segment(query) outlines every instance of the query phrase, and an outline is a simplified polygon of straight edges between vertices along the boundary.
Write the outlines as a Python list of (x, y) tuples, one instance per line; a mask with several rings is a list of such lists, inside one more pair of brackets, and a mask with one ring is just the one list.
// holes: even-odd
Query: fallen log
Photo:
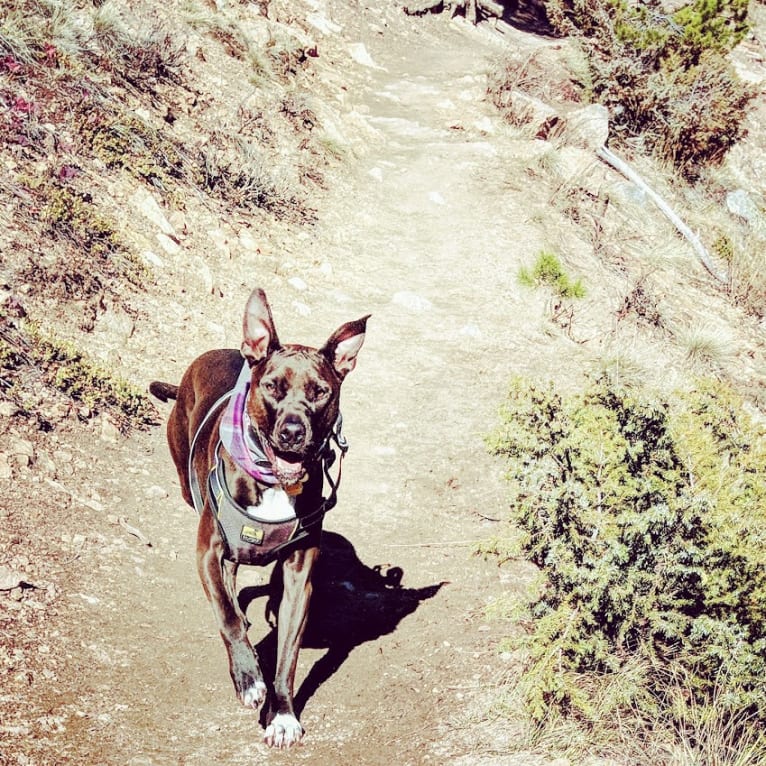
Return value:
[(438, 13), (444, 11), (450, 11), (453, 18), (460, 10), (464, 13), (467, 20), (473, 24), (477, 24), (480, 16), (501, 18), (504, 13), (504, 7), (499, 3), (492, 0), (450, 0), (423, 0), (403, 7), (404, 12), (408, 15), (423, 15), (429, 12)]

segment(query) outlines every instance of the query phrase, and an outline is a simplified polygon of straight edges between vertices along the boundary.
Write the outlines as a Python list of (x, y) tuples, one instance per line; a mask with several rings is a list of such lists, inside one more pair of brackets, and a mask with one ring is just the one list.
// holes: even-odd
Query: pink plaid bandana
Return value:
[(251, 377), (250, 366), (245, 362), (232, 392), (227, 406), (220, 424), (220, 438), (226, 450), (242, 469), (258, 481), (268, 484), (278, 484), (278, 480), (273, 474), (270, 463), (260, 447), (250, 435), (249, 420), (245, 408)]

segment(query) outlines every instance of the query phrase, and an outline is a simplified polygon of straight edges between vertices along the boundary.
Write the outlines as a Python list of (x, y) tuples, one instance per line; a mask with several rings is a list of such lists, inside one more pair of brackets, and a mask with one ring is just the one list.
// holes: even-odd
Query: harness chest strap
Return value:
[(243, 564), (264, 564), (284, 546), (301, 538), (307, 534), (307, 530), (300, 529), (300, 521), (295, 516), (281, 521), (267, 521), (253, 517), (233, 499), (229, 491), (225, 478), (225, 467), (219, 456), (221, 447), (220, 442), (216, 452), (216, 461), (208, 476), (208, 496), (222, 537), (226, 547), (225, 555), (227, 559)]
[(229, 391), (218, 399), (210, 408), (196, 430), (190, 446), (188, 465), (187, 469), (189, 485), (195, 509), (199, 515), (202, 513), (204, 502), (200, 486), (193, 464), (195, 452), (199, 436), (207, 424), (218, 411), (221, 406), (228, 401), (233, 391)]
[(210, 502), (226, 547), (226, 558), (239, 564), (262, 565), (272, 560), (284, 548), (306, 537), (314, 526), (321, 523), (326, 513), (334, 507), (337, 501), (337, 487), (339, 478), (334, 482), (329, 474), (329, 461), (325, 461), (325, 475), (331, 487), (331, 492), (312, 513), (301, 517), (294, 516), (280, 521), (273, 521), (258, 517), (258, 508), (245, 509), (232, 497), (225, 479), (225, 468), (217, 453), (223, 448), (220, 442), (216, 451), (217, 459), (208, 476), (208, 491)]

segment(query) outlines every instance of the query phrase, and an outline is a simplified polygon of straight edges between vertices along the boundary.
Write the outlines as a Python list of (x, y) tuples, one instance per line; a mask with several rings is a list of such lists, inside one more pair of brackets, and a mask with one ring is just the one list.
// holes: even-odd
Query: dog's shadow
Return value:
[[(356, 646), (393, 632), (403, 618), (415, 611), (422, 602), (436, 595), (444, 583), (414, 589), (402, 587), (403, 569), (391, 566), (384, 572), (381, 566), (368, 567), (358, 557), (353, 545), (340, 534), (325, 531), (322, 535), (322, 551), (313, 576), (313, 592), (306, 631), (302, 643), (303, 647), (328, 650), (313, 666), (297, 691), (294, 701), (296, 714), (300, 715), (307, 702), (320, 686), (336, 672)], [(267, 595), (266, 609), (267, 617), (276, 614), (280, 589), (278, 576), (272, 576), (271, 584), (244, 588), (239, 592), (239, 603), (244, 612), (255, 607), (255, 600)], [(273, 679), (276, 662), (276, 628), (270, 631), (255, 647), (266, 679)]]

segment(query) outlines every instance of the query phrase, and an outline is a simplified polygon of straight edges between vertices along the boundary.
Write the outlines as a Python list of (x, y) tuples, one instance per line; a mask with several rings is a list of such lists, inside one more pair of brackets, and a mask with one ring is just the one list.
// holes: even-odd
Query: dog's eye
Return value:
[(260, 386), (266, 393), (272, 396), (277, 396), (278, 392), (278, 387), (276, 381), (270, 379), (266, 379), (261, 381)]
[(312, 385), (307, 392), (307, 398), (312, 402), (320, 402), (327, 398), (330, 393), (330, 389), (327, 387), (319, 385)]

